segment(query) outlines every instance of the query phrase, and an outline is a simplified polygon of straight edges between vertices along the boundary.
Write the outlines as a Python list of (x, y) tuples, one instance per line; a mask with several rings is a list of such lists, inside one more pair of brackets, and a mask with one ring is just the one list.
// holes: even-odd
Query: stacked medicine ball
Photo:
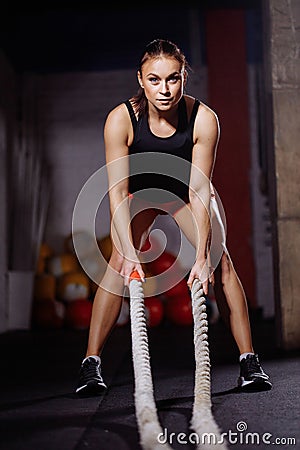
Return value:
[[(79, 262), (73, 244), (72, 236), (68, 236), (65, 240), (64, 251), (60, 254), (55, 254), (47, 243), (42, 244), (38, 261), (35, 280), (32, 325), (38, 328), (55, 329), (66, 327), (73, 329), (88, 329), (90, 322), (94, 295), (97, 287), (95, 279), (101, 279), (105, 269), (94, 249), (90, 235), (86, 232), (79, 232), (76, 238), (77, 245), (81, 245), (80, 253), (86, 273)], [(155, 242), (151, 244), (147, 240), (141, 251), (150, 253), (149, 261), (142, 264), (146, 277), (146, 281), (143, 285), (146, 322), (149, 328), (161, 326), (163, 324), (172, 324), (176, 326), (191, 326), (193, 322), (191, 296), (184, 276), (180, 276), (183, 270), (176, 256), (166, 250), (160, 253), (158, 257), (151, 258), (151, 245), (155, 247)], [(129, 300), (125, 296), (116, 326), (119, 327), (128, 325), (130, 320)], [(207, 301), (207, 312), (210, 323), (216, 322), (219, 317), (218, 309), (211, 291)], [(109, 261), (112, 248), (111, 240), (108, 235), (98, 240), (97, 244), (105, 260)]]
[[(84, 271), (79, 263), (74, 250), (70, 245), (70, 237), (67, 237), (63, 253), (55, 254), (48, 244), (44, 243), (41, 245), (35, 279), (32, 318), (32, 326), (36, 328), (45, 329), (57, 329), (65, 327), (76, 329), (88, 329), (92, 312), (91, 289), (92, 284), (89, 277)], [(82, 241), (88, 244), (88, 238), (87, 233), (82, 232)]]

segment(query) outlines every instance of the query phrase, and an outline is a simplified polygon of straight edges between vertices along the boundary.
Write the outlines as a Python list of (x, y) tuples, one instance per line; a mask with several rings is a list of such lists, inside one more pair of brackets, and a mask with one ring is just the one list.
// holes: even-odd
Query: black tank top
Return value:
[(150, 129), (148, 119), (148, 114), (144, 114), (137, 121), (132, 105), (128, 99), (125, 103), (129, 112), (133, 128), (134, 134), (133, 142), (129, 149), (130, 160), (129, 192), (149, 201), (160, 203), (172, 201), (178, 197), (183, 201), (188, 202), (189, 181), (190, 175), (190, 168), (192, 160), (193, 140), (193, 132), (195, 119), (199, 105), (199, 101), (195, 100), (190, 119), (188, 120), (186, 104), (183, 96), (178, 105), (178, 125), (176, 131), (169, 137), (164, 138), (154, 135)]

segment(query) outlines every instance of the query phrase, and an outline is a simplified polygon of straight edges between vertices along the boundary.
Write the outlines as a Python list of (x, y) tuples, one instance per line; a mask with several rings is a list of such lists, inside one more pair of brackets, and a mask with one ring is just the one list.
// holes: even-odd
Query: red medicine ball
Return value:
[(183, 279), (178, 283), (176, 284), (164, 293), (164, 295), (168, 298), (181, 297), (185, 297), (189, 296), (189, 289), (187, 285), (187, 283), (185, 279)]
[(172, 254), (166, 251), (164, 251), (159, 257), (152, 261), (148, 263), (150, 268), (150, 271), (155, 275), (161, 274), (162, 273), (169, 269), (174, 263), (174, 267), (172, 267), (172, 272), (175, 268), (176, 264), (176, 257)]
[(166, 317), (175, 325), (193, 325), (192, 303), (189, 294), (188, 296), (169, 298), (166, 303), (165, 308)]
[(153, 296), (152, 297), (148, 297), (144, 299), (145, 309), (146, 318), (146, 322), (148, 327), (155, 327), (159, 325), (162, 321), (164, 314), (164, 308), (162, 302), (159, 297)]
[(66, 313), (66, 323), (70, 328), (77, 329), (86, 329), (89, 327), (92, 313), (92, 302), (86, 299), (77, 299), (67, 304)]

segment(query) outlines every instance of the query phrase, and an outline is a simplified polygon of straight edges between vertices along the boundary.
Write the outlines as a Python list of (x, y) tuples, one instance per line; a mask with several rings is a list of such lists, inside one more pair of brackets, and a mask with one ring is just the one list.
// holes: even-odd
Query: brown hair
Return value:
[[(177, 45), (172, 42), (168, 40), (160, 39), (155, 39), (148, 44), (145, 49), (144, 53), (143, 53), (138, 67), (138, 71), (142, 74), (142, 68), (145, 63), (150, 59), (155, 58), (162, 56), (175, 58), (179, 62), (182, 70), (188, 69), (188, 64), (186, 58), (182, 51), (179, 49)], [(142, 115), (146, 113), (148, 104), (147, 100), (145, 96), (144, 91), (140, 86), (135, 96), (133, 96), (132, 101), (135, 110), (138, 115)]]

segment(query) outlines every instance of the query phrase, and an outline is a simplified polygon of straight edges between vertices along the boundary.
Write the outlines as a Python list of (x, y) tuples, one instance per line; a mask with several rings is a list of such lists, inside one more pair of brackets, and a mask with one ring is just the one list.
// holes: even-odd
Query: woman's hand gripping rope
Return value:
[(214, 273), (213, 275), (214, 269), (210, 265), (210, 259), (209, 257), (203, 260), (198, 259), (194, 264), (190, 272), (187, 284), (191, 292), (192, 291), (192, 287), (195, 280), (201, 283), (202, 288), (205, 295), (208, 295), (208, 289), (209, 283), (214, 284)]
[[(124, 278), (124, 285), (128, 287), (129, 287), (131, 279), (138, 279), (142, 281), (143, 282), (145, 282), (145, 274), (142, 267), (141, 263), (136, 261), (136, 257), (135, 260), (130, 260), (126, 258), (124, 258), (123, 264), (120, 273), (123, 278)], [(137, 273), (137, 276), (133, 275)]]

